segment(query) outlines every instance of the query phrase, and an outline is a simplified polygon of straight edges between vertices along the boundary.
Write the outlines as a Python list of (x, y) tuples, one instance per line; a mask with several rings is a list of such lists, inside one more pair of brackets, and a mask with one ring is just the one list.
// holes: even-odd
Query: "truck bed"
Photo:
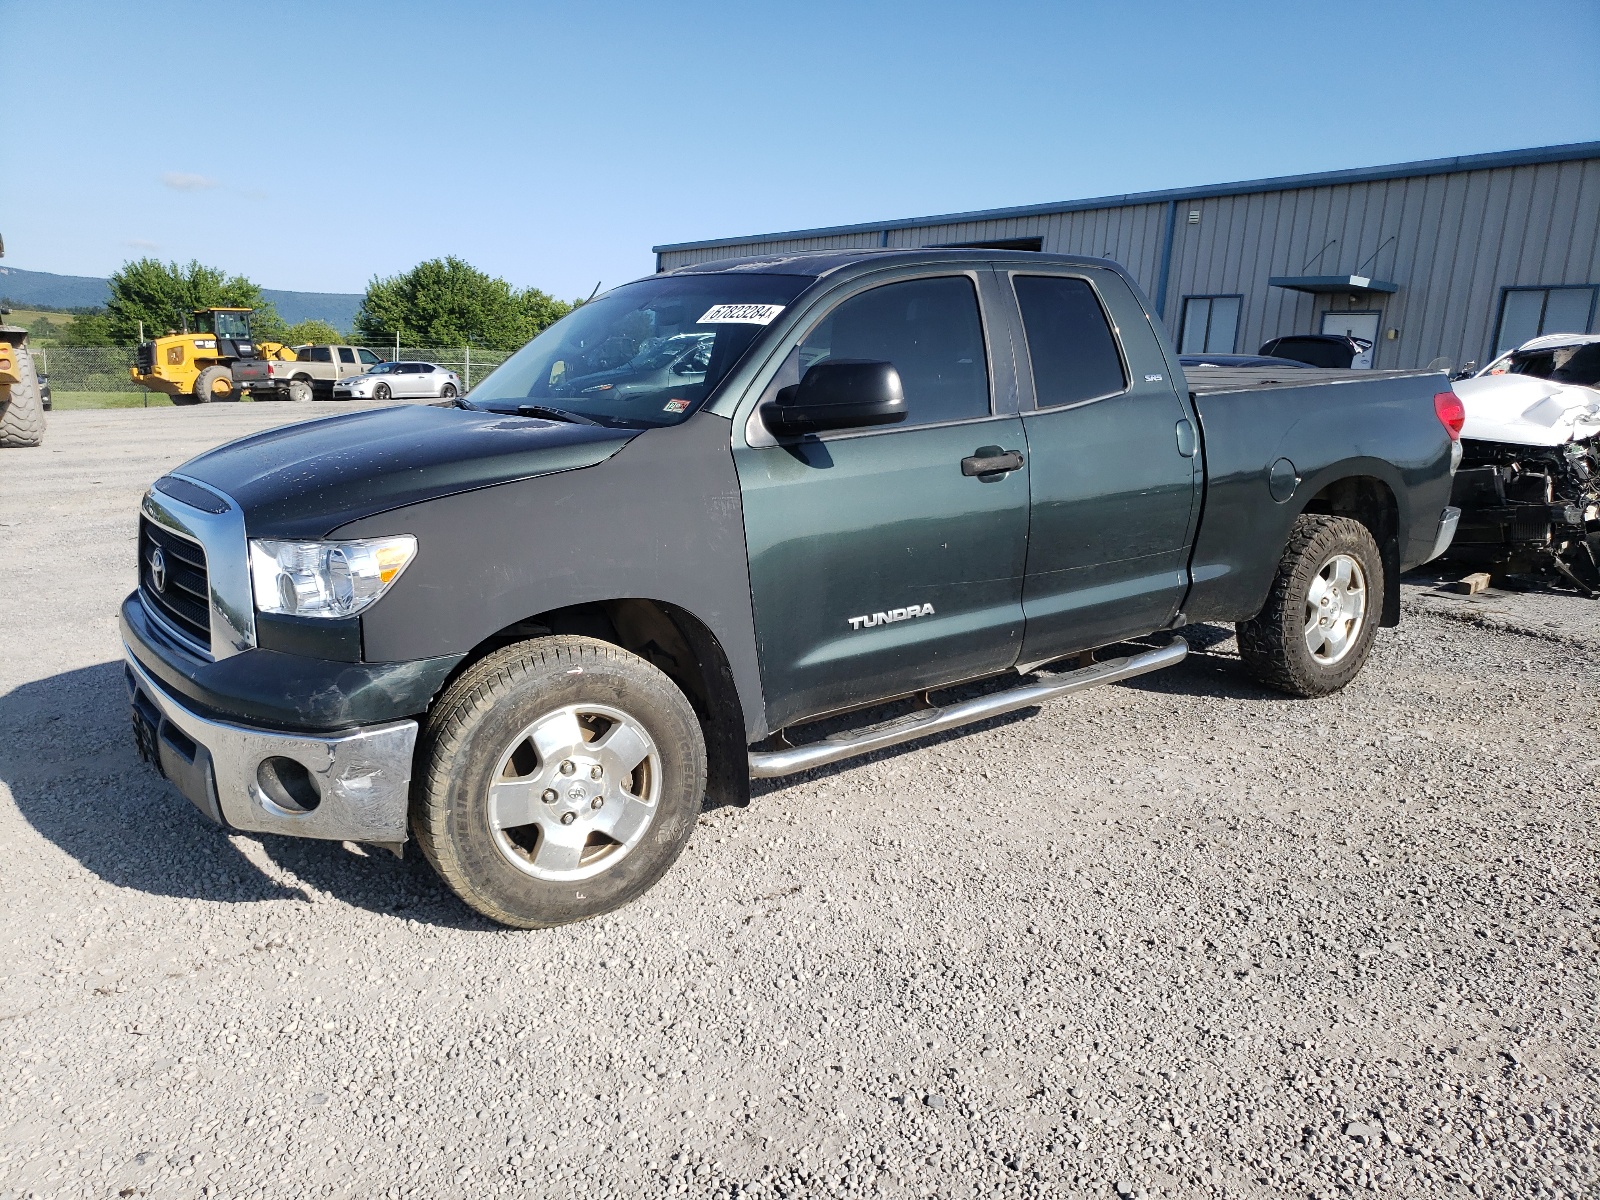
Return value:
[(1189, 389), (1195, 395), (1257, 390), (1263, 388), (1288, 387), (1402, 378), (1441, 374), (1422, 368), (1403, 370), (1370, 370), (1319, 368), (1285, 369), (1266, 367), (1233, 367), (1201, 366), (1183, 369)]

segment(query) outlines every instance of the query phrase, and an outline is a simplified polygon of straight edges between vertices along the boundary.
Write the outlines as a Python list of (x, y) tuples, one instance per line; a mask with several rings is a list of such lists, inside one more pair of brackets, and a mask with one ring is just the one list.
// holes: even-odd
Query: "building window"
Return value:
[(1503, 289), (1494, 356), (1514, 348), (1533, 338), (1549, 333), (1584, 333), (1589, 331), (1596, 304), (1597, 286), (1520, 287)]
[(1242, 303), (1242, 295), (1192, 296), (1184, 298), (1178, 351), (1182, 354), (1214, 353), (1223, 354), (1235, 352), (1237, 334)]

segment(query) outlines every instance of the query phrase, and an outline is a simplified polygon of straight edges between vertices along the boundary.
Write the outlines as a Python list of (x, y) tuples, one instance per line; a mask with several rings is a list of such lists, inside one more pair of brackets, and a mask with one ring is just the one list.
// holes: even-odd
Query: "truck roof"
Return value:
[(1021, 264), (1041, 264), (1090, 266), (1124, 271), (1120, 265), (1108, 259), (1020, 250), (930, 246), (910, 249), (861, 249), (805, 251), (714, 260), (691, 264), (658, 273), (666, 275), (733, 273), (767, 273), (821, 277), (849, 267), (867, 263), (889, 265), (898, 263), (913, 264), (932, 261), (947, 262), (969, 259), (975, 263), (1003, 261)]

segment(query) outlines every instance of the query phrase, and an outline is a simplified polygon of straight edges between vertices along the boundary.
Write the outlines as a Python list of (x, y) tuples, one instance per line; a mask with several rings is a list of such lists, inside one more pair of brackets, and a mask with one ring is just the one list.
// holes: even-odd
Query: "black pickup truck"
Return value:
[(1379, 627), (1399, 621), (1398, 574), (1447, 548), (1460, 407), (1442, 374), (1285, 372), (1282, 381), (1229, 371), (1186, 380), (1170, 341), (1134, 281), (1110, 261), (994, 251), (837, 252), (707, 263), (623, 285), (553, 325), (461, 400), (340, 415), (255, 435), (206, 453), (153, 483), (139, 518), (139, 584), (120, 614), (139, 749), (207, 816), (225, 828), (401, 846), (410, 832), (449, 885), (476, 910), (510, 926), (545, 927), (606, 912), (647, 890), (680, 855), (704, 801), (747, 804), (751, 779), (799, 771), (1180, 662), (1187, 622), (1236, 622), (1243, 662), (1263, 683), (1304, 697), (1332, 693), (1358, 674)]

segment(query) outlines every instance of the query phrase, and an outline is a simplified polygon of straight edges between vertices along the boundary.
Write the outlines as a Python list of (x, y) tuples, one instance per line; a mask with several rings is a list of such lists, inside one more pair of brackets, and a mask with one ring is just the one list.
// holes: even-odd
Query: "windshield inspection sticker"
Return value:
[(689, 401), (682, 399), (670, 399), (664, 406), (664, 411), (671, 413), (681, 413), (686, 411), (689, 406)]
[(785, 305), (771, 304), (723, 304), (715, 305), (699, 318), (697, 324), (724, 323), (744, 323), (760, 325), (767, 325), (784, 310)]

